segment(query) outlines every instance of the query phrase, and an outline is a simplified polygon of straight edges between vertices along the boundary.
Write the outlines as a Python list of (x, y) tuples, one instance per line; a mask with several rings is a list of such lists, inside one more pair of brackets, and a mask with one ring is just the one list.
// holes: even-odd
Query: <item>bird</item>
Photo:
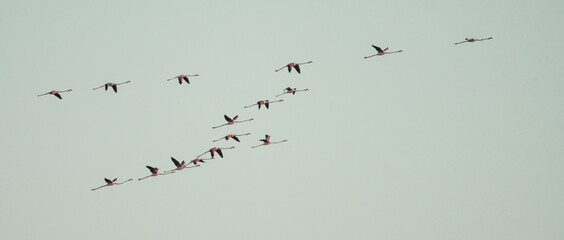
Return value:
[(465, 38), (465, 41), (463, 41), (455, 43), (455, 45), (461, 44), (467, 42), (471, 42), (480, 41), (489, 40), (493, 39), (493, 37), (489, 37), (489, 38), (478, 39), (474, 38)]
[(140, 178), (138, 179), (139, 181), (142, 180), (147, 179), (145, 178), (152, 177), (162, 175), (166, 175), (172, 173), (174, 173), (174, 171), (170, 172), (167, 173), (167, 172), (160, 174), (159, 173), (159, 168), (148, 166), (146, 166), (150, 171), (152, 174), (145, 177)]
[(295, 95), (296, 92), (307, 91), (309, 91), (309, 89), (296, 90), (298, 89), (296, 88), (286, 87), (288, 88), (285, 88), (283, 93), (276, 96), (277, 97), (282, 96), (282, 95), (291, 93), (291, 94)]
[(199, 74), (190, 75), (184, 74), (180, 74), (182, 75), (179, 75), (175, 77), (168, 79), (166, 80), (168, 81), (176, 79), (178, 79), (180, 85), (181, 84), (183, 80), (187, 82), (186, 83), (190, 84), (189, 79), (188, 77), (197, 76), (199, 76)]
[(175, 165), (176, 167), (177, 168), (164, 172), (173, 172), (185, 169), (186, 168), (199, 167), (199, 165), (188, 167), (187, 166), (190, 162), (187, 165), (185, 161), (180, 162), (173, 157), (171, 157), (171, 159)]
[(213, 141), (213, 142), (217, 142), (218, 141), (224, 139), (226, 140), (233, 139), (238, 142), (240, 142), (239, 138), (237, 137), (239, 136), (250, 135), (250, 133), (245, 133), (247, 134), (231, 134), (227, 135), (224, 137), (214, 140)]
[(62, 98), (60, 94), (59, 93), (65, 92), (69, 92), (73, 90), (71, 89), (66, 90), (60, 91), (54, 90), (43, 94), (37, 95), (37, 97), (42, 96), (49, 94), (53, 95), (62, 100)]
[(271, 101), (267, 100), (263, 100), (257, 101), (257, 103), (247, 106), (243, 107), (246, 108), (248, 108), (254, 106), (254, 105), (258, 105), (258, 109), (260, 109), (263, 104), (268, 110), (269, 108), (269, 104), (277, 102), (282, 102), (283, 100), (279, 99), (281, 100)]
[(238, 117), (238, 115), (237, 115), (232, 119), (226, 115), (224, 115), (224, 117), (227, 122), (228, 123), (217, 126), (211, 128), (214, 129), (224, 126), (229, 125), (231, 125), (237, 123), (245, 122), (254, 120), (253, 118), (241, 121), (237, 121)]
[(278, 142), (274, 142), (270, 141), (270, 137), (272, 136), (269, 135), (265, 135), (265, 139), (262, 139), (258, 140), (263, 142), (264, 143), (256, 146), (251, 147), (254, 148), (267, 145), (280, 143), (285, 142), (288, 140), (283, 140)]
[(100, 88), (105, 87), (105, 91), (107, 91), (109, 87), (113, 87), (112, 88), (116, 94), (117, 92), (117, 86), (120, 85), (132, 82), (130, 81), (125, 81), (127, 82), (117, 83), (111, 83), (109, 82), (99, 87), (93, 88), (93, 90), (99, 89)]
[(211, 160), (212, 158), (203, 159), (199, 157), (197, 157), (197, 158), (189, 162), (188, 164), (192, 163), (194, 165), (199, 166), (201, 166), (197, 164), (200, 162), (205, 163), (205, 160)]
[(386, 54), (399, 53), (404, 51), (402, 50), (400, 50), (392, 52), (387, 52), (388, 48), (387, 46), (385, 49), (381, 49), (380, 47), (373, 45), (371, 46), (376, 49), (378, 53), (368, 56), (364, 57), (365, 59), (368, 58), (376, 56), (382, 56)]
[(299, 63), (293, 63), (295, 62), (290, 63), (285, 66), (280, 68), (274, 71), (277, 72), (285, 68), (287, 68), (289, 73), (290, 71), (291, 73), (292, 67), (299, 73), (301, 73), (300, 67), (298, 66), (312, 63), (312, 61), (307, 61), (309, 62)]
[(133, 180), (134, 179), (129, 179), (123, 182), (119, 183), (117, 183), (117, 178), (116, 178), (112, 180), (105, 178), (103, 179), (105, 180), (107, 184), (90, 190), (93, 191), (94, 191), (104, 187), (117, 185), (121, 185), (122, 184)]
[(231, 149), (236, 148), (233, 146), (229, 148), (224, 148), (214, 147), (203, 153), (197, 156), (198, 158), (203, 155), (209, 152), (211, 154), (211, 158), (214, 159), (215, 151), (222, 159), (223, 157), (222, 149)]

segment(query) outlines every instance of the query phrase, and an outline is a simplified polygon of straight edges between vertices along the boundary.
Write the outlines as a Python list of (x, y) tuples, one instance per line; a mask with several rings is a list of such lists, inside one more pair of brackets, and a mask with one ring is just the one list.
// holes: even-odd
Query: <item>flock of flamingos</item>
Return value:
[[(146, 166), (151, 174), (147, 176), (137, 179), (140, 181), (150, 177), (155, 177), (161, 175), (168, 175), (184, 169), (198, 167), (203, 163), (208, 160), (214, 159), (216, 153), (223, 159), (223, 150), (236, 148), (234, 146), (226, 148), (214, 147), (206, 151), (199, 155), (193, 160), (187, 163), (184, 161), (181, 162), (173, 157), (170, 157), (176, 168), (159, 173), (159, 168), (150, 166)], [(225, 123), (211, 128), (214, 129), (221, 127), (254, 120), (253, 118), (242, 120), (238, 120), (238, 116), (230, 117), (224, 114)], [(311, 61), (300, 63), (290, 63), (276, 70), (277, 72), (286, 68), (290, 72), (294, 69), (298, 74), (301, 73), (301, 65), (309, 64), (313, 62)], [(132, 178), (122, 182), (117, 182), (117, 178), (112, 179), (104, 178), (106, 184), (96, 188), (90, 189), (93, 191), (110, 186), (120, 185), (134, 180)], [(371, 46), (378, 52), (372, 55), (364, 57), (365, 59), (377, 56), (382, 56), (388, 54), (404, 52), (401, 50), (388, 52), (388, 47), (383, 49), (377, 46), (373, 45)], [(269, 109), (271, 103), (283, 102), (283, 99), (273, 101), (267, 100), (259, 100), (254, 104), (243, 107), (247, 109), (256, 105), (259, 110), (263, 106)], [(95, 90), (103, 88), (107, 91), (110, 87), (116, 93), (119, 91), (117, 86), (129, 83), (132, 81), (126, 81), (119, 83), (108, 83), (92, 89)], [(274, 142), (270, 140), (271, 135), (265, 135), (265, 139), (259, 139), (262, 143), (250, 148), (255, 148), (268, 145), (286, 142), (285, 140)], [(169, 81), (177, 79), (180, 85), (184, 82), (190, 84), (189, 77), (199, 76), (199, 74), (190, 75), (184, 74), (166, 80)], [(239, 136), (251, 135), (249, 132), (244, 134), (231, 134), (215, 140), (212, 142), (216, 142), (224, 139), (227, 141), (231, 139), (235, 141), (240, 142)], [(286, 94), (294, 95), (298, 92), (307, 91), (310, 89), (303, 89), (299, 90), (291, 87), (286, 87), (282, 93), (275, 97), (279, 97)], [(62, 100), (62, 97), (60, 93), (73, 91), (71, 89), (59, 91), (55, 90), (36, 96), (53, 95)], [(492, 37), (480, 39), (472, 38), (467, 38), (463, 41), (454, 43), (456, 45), (468, 42), (484, 41), (493, 39)], [(210, 153), (210, 158), (200, 158), (207, 153)]]

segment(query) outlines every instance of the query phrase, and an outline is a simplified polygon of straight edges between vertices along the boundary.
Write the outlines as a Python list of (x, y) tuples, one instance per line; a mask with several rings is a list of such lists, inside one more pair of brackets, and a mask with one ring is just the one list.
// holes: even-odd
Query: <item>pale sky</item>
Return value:
[[(5, 1), (0, 9), (0, 69), (3, 84), (0, 144), (2, 151), (0, 231), (6, 239), (343, 239), (562, 239), (564, 235), (564, 107), (564, 46), (564, 2), (556, 1), (230, 1), (222, 4), (199, 1)], [(144, 165), (158, 166), (162, 171), (174, 168), (170, 157), (188, 161), (213, 146), (232, 147), (220, 157), (199, 167), (141, 181), (135, 180), (150, 173)], [(311, 90), (281, 97), (285, 101), (271, 105), (270, 109), (242, 108), (264, 98), (273, 100), (287, 86)], [(314, 63), (302, 66), (302, 74), (273, 71), (291, 62), (310, 61)], [(366, 59), (362, 58), (375, 52), (371, 44), (405, 52)], [(119, 93), (91, 89), (107, 82), (129, 81), (133, 82), (119, 86)], [(254, 121), (216, 129), (210, 127), (225, 123), (224, 114)], [(104, 184), (104, 178), (135, 179), (127, 184), (89, 191)], [(200, 74), (187, 85), (165, 80), (183, 73)], [(252, 149), (266, 133), (275, 141), (287, 139), (285, 143)], [(240, 141), (211, 141), (231, 133), (248, 133)], [(72, 93), (62, 93), (63, 100), (37, 94), (72, 88)], [(494, 40), (453, 45), (467, 37), (487, 38)]]

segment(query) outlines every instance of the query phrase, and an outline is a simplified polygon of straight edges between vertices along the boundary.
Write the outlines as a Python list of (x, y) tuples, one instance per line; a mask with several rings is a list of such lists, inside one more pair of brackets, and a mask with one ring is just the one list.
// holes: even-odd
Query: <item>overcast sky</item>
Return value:
[[(5, 1), (0, 9), (0, 71), (2, 78), (0, 141), (2, 152), (0, 231), (8, 239), (302, 239), (560, 239), (564, 238), (564, 214), (564, 107), (564, 46), (564, 3), (560, 1), (234, 1), (220, 3), (193, 1)], [(169, 157), (189, 161), (213, 146), (232, 147), (224, 156), (175, 174), (136, 181), (150, 174), (145, 165), (159, 167), (162, 171), (175, 168)], [(281, 97), (285, 101), (270, 105), (270, 109), (242, 108), (264, 98), (272, 100), (288, 86), (311, 90)], [(301, 66), (301, 72), (273, 71), (291, 62), (310, 61), (314, 63)], [(103, 178), (136, 179), (126, 184), (89, 191), (106, 183)], [(213, 129), (224, 122), (224, 114), (254, 121)], [(116, 92), (93, 89), (107, 82), (129, 81)], [(372, 44), (401, 53), (363, 59), (375, 53)], [(186, 84), (165, 80), (183, 73), (199, 75)], [(248, 133), (239, 143), (232, 140), (211, 142), (229, 133)], [(288, 142), (252, 149), (268, 133), (273, 141)], [(63, 100), (38, 94), (70, 88), (74, 91), (62, 94)], [(484, 38), (493, 36), (493, 40), (453, 45), (467, 37)]]

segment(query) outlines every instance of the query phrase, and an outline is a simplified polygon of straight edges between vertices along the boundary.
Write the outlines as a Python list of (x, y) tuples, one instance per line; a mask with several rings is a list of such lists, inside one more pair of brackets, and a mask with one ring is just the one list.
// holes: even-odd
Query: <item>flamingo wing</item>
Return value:
[(60, 94), (59, 93), (55, 93), (52, 95), (54, 95), (58, 98), (62, 100), (62, 98)]
[(175, 165), (176, 166), (178, 167), (180, 164), (174, 157), (171, 157), (171, 159)]
[(187, 76), (184, 76), (184, 80), (189, 84), (190, 84), (189, 79)]
[(380, 47), (373, 45), (371, 46), (376, 49), (379, 53), (383, 52), (383, 51)]
[(234, 121), (229, 117), (226, 115), (224, 115), (225, 120), (229, 122), (230, 122)]
[(113, 85), (111, 86), (115, 93), (117, 93), (117, 85)]
[(269, 109), (269, 102), (267, 102), (264, 104), (267, 109)]
[(236, 115), (233, 119), (233, 121), (236, 121), (238, 119), (238, 115)]
[(109, 184), (113, 183), (112, 182), (110, 179), (104, 178), (105, 182)]
[(221, 149), (217, 149), (216, 151), (221, 158), (223, 158), (222, 150)]
[(155, 171), (157, 169), (150, 166), (145, 166), (152, 172), (150, 173), (154, 173)]
[(292, 67), (291, 66), (289, 63), (287, 66), (288, 72), (291, 72)]
[(240, 142), (239, 138), (236, 136), (231, 137), (235, 140), (235, 141)]
[(104, 87), (105, 87), (105, 91), (109, 90), (108, 89), (108, 84), (105, 84)]
[(294, 66), (295, 70), (299, 73), (301, 73), (300, 69), (299, 64), (295, 64)]

